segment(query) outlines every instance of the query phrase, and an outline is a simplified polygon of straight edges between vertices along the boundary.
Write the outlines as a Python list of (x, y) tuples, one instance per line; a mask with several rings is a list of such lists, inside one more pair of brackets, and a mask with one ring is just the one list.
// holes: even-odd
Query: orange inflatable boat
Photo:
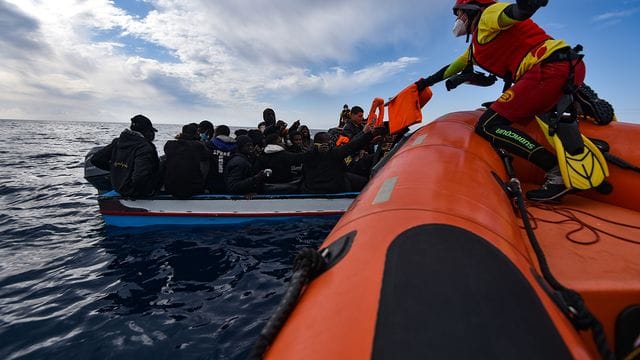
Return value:
[[(489, 359), (550, 359), (569, 358), (586, 359), (608, 357), (633, 358), (640, 345), (640, 173), (609, 163), (611, 191), (606, 195), (593, 190), (567, 195), (559, 205), (528, 204), (523, 216), (510, 195), (510, 178), (503, 159), (485, 140), (474, 134), (474, 126), (482, 110), (450, 113), (415, 131), (378, 172), (331, 232), (319, 251), (328, 261), (328, 267), (309, 283), (264, 354), (267, 359), (433, 359), (466, 358)], [(640, 165), (640, 125), (618, 122), (599, 127), (585, 122), (580, 124), (583, 134), (609, 142), (611, 153), (633, 164)], [(543, 173), (525, 161), (513, 159), (514, 172), (525, 190), (543, 182)], [(531, 240), (524, 222), (529, 224), (537, 242)], [(542, 132), (536, 139), (545, 144)]]

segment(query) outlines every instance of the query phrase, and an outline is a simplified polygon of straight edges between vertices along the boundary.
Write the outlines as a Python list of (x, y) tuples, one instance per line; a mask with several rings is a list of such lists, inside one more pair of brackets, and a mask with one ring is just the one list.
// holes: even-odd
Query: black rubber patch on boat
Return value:
[(635, 344), (640, 333), (640, 305), (632, 305), (621, 312), (616, 319), (615, 332), (616, 356), (621, 359), (624, 358), (637, 348)]
[(373, 359), (569, 359), (571, 355), (530, 283), (508, 258), (486, 240), (464, 229), (444, 224), (428, 224), (410, 229), (399, 235), (388, 248), (385, 266), (372, 355)]
[(358, 231), (353, 231), (336, 240), (332, 243), (319, 251), (324, 258), (326, 262), (326, 266), (324, 271), (326, 271), (332, 267), (336, 264), (343, 258), (344, 258), (351, 248), (353, 242)]

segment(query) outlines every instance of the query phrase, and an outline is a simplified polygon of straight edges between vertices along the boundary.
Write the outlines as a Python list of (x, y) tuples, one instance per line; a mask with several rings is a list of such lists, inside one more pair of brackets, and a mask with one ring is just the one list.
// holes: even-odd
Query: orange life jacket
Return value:
[(340, 146), (346, 144), (350, 141), (350, 138), (343, 135), (339, 135), (338, 139), (336, 141), (336, 146)]

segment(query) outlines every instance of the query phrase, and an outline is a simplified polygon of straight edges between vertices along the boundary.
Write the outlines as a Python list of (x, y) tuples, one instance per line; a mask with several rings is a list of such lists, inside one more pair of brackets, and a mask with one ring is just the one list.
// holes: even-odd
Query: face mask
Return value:
[(201, 141), (204, 141), (205, 142), (209, 140), (209, 138), (207, 134), (205, 133), (200, 133), (200, 137)]
[(455, 37), (459, 37), (467, 34), (467, 29), (466, 23), (462, 20), (458, 18), (456, 21), (452, 30), (452, 32)]

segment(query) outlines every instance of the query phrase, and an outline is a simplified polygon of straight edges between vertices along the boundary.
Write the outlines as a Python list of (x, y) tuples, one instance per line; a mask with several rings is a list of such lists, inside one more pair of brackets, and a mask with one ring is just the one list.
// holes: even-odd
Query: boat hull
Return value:
[(123, 198), (113, 191), (99, 196), (98, 200), (100, 211), (106, 224), (111, 226), (122, 227), (135, 227), (165, 225), (231, 225), (259, 221), (285, 221), (293, 219), (308, 217), (330, 217), (339, 218), (352, 203), (358, 193), (350, 193), (319, 195), (305, 195), (301, 194), (281, 195), (258, 195), (251, 199), (240, 196), (222, 195), (199, 195), (186, 199), (177, 199), (167, 195), (141, 199)]

